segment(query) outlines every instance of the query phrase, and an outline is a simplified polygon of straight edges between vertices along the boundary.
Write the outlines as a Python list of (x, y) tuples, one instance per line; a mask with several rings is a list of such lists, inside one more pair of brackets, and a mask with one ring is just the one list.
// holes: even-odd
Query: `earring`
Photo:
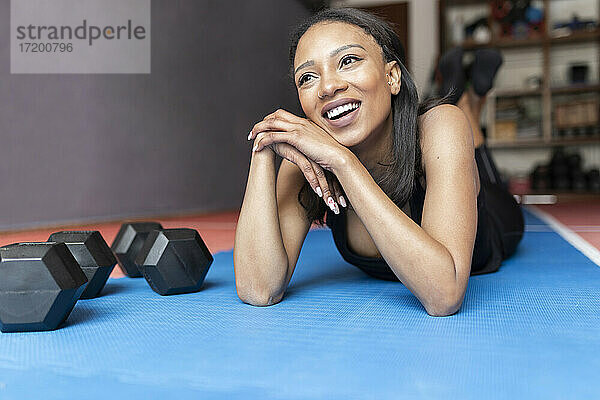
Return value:
[(389, 79), (389, 74), (386, 74), (386, 76), (388, 79), (388, 85), (390, 85), (391, 87), (392, 83)]

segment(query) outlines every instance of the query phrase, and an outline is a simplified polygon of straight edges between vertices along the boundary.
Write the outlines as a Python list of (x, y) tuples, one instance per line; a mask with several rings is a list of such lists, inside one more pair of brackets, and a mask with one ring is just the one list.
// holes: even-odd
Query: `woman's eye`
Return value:
[(311, 79), (311, 76), (309, 75), (302, 75), (304, 76), (300, 77), (298, 84), (300, 86), (306, 82), (307, 82), (310, 77)]
[(359, 60), (359, 58), (355, 56), (345, 56), (341, 61), (342, 66), (345, 66), (350, 64), (354, 62)]

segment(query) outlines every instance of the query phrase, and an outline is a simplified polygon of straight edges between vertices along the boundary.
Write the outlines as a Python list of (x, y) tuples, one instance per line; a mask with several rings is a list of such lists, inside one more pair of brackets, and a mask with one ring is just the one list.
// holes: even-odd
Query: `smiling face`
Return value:
[(341, 22), (328, 22), (315, 23), (299, 40), (294, 61), (294, 78), (301, 105), (306, 117), (330, 133), (338, 142), (347, 147), (365, 153), (377, 152), (388, 142), (392, 131), (391, 96), (400, 90), (400, 70), (396, 62), (386, 63), (383, 58), (382, 49), (373, 38), (357, 26)]

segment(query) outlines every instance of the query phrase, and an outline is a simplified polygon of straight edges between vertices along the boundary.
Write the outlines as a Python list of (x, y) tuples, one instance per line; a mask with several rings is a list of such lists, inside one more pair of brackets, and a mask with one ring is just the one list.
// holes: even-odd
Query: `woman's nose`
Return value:
[(320, 85), (318, 93), (318, 97), (322, 99), (326, 97), (333, 97), (336, 93), (336, 92), (345, 90), (347, 87), (347, 83), (338, 76), (336, 75), (329, 75), (321, 77)]

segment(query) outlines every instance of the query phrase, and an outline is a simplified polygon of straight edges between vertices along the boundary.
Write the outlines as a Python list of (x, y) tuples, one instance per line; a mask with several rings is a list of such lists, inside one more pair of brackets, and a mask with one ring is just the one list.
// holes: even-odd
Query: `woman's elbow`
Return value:
[(458, 312), (461, 306), (461, 303), (456, 304), (450, 301), (442, 302), (426, 306), (425, 308), (427, 312), (430, 316), (439, 317), (443, 317), (452, 315)]
[(441, 293), (433, 299), (430, 299), (428, 302), (423, 304), (428, 314), (431, 316), (441, 317), (453, 315), (459, 311), (464, 298), (464, 291), (459, 291), (457, 287), (451, 290), (445, 291), (443, 294)]
[(272, 282), (268, 282), (258, 277), (260, 269), (248, 263), (238, 263), (234, 256), (234, 269), (236, 290), (238, 297), (242, 302), (255, 306), (269, 306), (280, 302), (283, 296), (285, 289), (281, 280)]
[[(446, 277), (443, 281), (438, 281), (434, 287), (430, 287), (429, 295), (427, 297), (426, 302), (421, 302), (430, 316), (436, 316), (440, 317), (453, 315), (459, 311), (464, 299), (466, 288), (466, 282), (468, 282), (468, 276), (466, 280), (457, 275), (457, 268), (455, 263), (450, 255), (449, 263), (452, 267), (447, 269), (452, 272), (450, 276)], [(465, 271), (465, 268), (461, 268), (460, 271)]]
[(262, 307), (267, 306), (273, 305), (278, 303), (283, 299), (283, 294), (279, 295), (275, 295), (269, 292), (263, 292), (243, 290), (237, 287), (237, 293), (238, 297), (241, 301), (250, 305)]

